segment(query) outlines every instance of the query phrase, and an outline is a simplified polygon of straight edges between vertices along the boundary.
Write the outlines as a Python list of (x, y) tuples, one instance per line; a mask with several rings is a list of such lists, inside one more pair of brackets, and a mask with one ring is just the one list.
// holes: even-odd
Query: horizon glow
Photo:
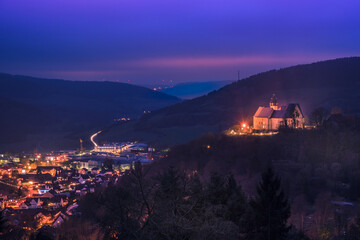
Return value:
[(249, 2), (232, 0), (218, 1), (213, 0), (173, 1), (87, 0), (55, 0), (51, 1), (39, 0), (2, 0), (0, 4), (0, 72), (50, 78), (57, 78), (71, 80), (110, 81), (131, 82), (137, 84), (150, 84), (172, 79), (175, 83), (194, 81), (237, 80), (237, 70), (243, 78), (262, 71), (334, 58), (360, 55), (360, 16), (360, 2), (354, 0), (343, 2), (332, 0), (324, 2), (307, 0), (299, 2), (257, 0)]

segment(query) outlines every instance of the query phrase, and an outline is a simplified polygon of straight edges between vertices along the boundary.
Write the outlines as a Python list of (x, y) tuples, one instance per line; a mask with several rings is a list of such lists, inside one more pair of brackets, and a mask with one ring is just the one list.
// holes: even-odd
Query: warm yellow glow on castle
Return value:
[(296, 103), (292, 103), (285, 106), (280, 106), (274, 93), (270, 101), (269, 107), (259, 107), (253, 117), (253, 129), (261, 131), (274, 131), (278, 130), (282, 126), (287, 126), (291, 128), (303, 128), (305, 121), (300, 105)]

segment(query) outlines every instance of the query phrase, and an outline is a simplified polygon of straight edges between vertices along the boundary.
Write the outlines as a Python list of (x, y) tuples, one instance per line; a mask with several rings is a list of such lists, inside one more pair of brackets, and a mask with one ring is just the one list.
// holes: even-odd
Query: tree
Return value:
[(227, 178), (225, 188), (226, 186), (227, 198), (226, 206), (227, 208), (227, 212), (225, 216), (226, 219), (231, 221), (237, 224), (237, 225), (241, 225), (241, 221), (243, 217), (247, 207), (247, 202), (244, 194), (241, 188), (241, 186), (238, 186), (234, 178), (233, 174), (230, 174)]
[(57, 231), (56, 235), (55, 240), (97, 240), (104, 239), (104, 235), (102, 229), (96, 224), (94, 224), (86, 219), (76, 218), (78, 217), (73, 217), (63, 223)]
[(297, 230), (293, 225), (290, 228), (289, 233), (287, 235), (286, 240), (309, 240), (311, 239), (307, 236), (306, 236), (304, 232), (300, 230), (301, 231)]
[(55, 234), (55, 228), (47, 226), (44, 226), (38, 230), (30, 236), (30, 240), (54, 240)]
[(0, 210), (0, 235), (4, 233), (7, 228), (7, 222), (4, 215), (4, 210), (2, 210), (4, 209)]
[(21, 197), (23, 194), (22, 187), (19, 187), (17, 191), (18, 196)]
[(102, 170), (105, 171), (113, 171), (113, 160), (111, 159), (105, 159), (103, 164), (102, 166)]
[(347, 240), (360, 240), (360, 217), (356, 217), (354, 222), (349, 228), (348, 233), (345, 238)]
[(159, 239), (189, 239), (193, 228), (190, 219), (187, 218), (192, 209), (186, 198), (186, 177), (178, 171), (171, 167), (169, 169), (157, 177), (157, 181), (159, 185), (156, 195), (157, 195), (156, 206), (154, 213), (148, 226), (146, 234), (148, 238)]
[(331, 200), (331, 192), (325, 192), (318, 194), (318, 195), (315, 201), (315, 212), (313, 217), (314, 223), (311, 230), (312, 234), (310, 236), (312, 235), (317, 237), (317, 239), (331, 239), (333, 231), (332, 230), (329, 226), (329, 219), (336, 219), (334, 215), (335, 211), (334, 207), (329, 200), (330, 198)]
[(207, 190), (207, 198), (210, 203), (214, 205), (217, 204), (225, 204), (227, 200), (227, 190), (225, 186), (225, 181), (223, 177), (216, 172), (212, 172), (214, 173), (211, 173), (210, 182), (208, 183)]
[(262, 175), (262, 179), (257, 188), (257, 196), (253, 199), (250, 200), (250, 205), (254, 215), (254, 220), (253, 227), (247, 235), (248, 239), (275, 240), (285, 239), (289, 229), (287, 225), (287, 221), (290, 216), (290, 208), (289, 203), (281, 187), (281, 181), (279, 177), (274, 174), (272, 168), (268, 168)]
[(324, 121), (325, 121), (327, 116), (329, 115), (329, 111), (326, 108), (322, 107), (318, 107), (320, 108), (316, 108), (311, 114), (310, 118), (312, 123), (316, 125), (317, 126), (322, 126)]

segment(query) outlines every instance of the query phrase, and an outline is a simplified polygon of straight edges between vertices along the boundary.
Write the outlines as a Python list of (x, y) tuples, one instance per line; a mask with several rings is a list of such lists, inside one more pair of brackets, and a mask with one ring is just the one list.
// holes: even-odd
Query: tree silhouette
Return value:
[(317, 108), (312, 112), (310, 116), (311, 122), (315, 124), (317, 126), (322, 126), (324, 122), (329, 114), (329, 112), (326, 108), (322, 107), (318, 107), (320, 108)]
[(4, 209), (0, 210), (0, 235), (2, 235), (5, 231), (7, 228), (7, 220), (5, 218), (4, 214), (4, 210), (2, 210)]
[(248, 234), (250, 239), (273, 240), (277, 240), (284, 239), (289, 231), (289, 227), (287, 225), (287, 220), (290, 216), (290, 208), (288, 200), (285, 196), (283, 191), (281, 188), (281, 181), (279, 177), (274, 174), (272, 168), (268, 168), (262, 175), (262, 179), (257, 188), (257, 197), (249, 202), (254, 215), (254, 222), (252, 228)]
[(112, 159), (107, 159), (109, 158), (105, 159), (103, 164), (102, 166), (102, 170), (105, 171), (113, 171), (113, 165), (114, 163)]
[(226, 215), (226, 219), (231, 221), (239, 225), (241, 225), (241, 221), (245, 213), (247, 206), (247, 202), (244, 194), (241, 187), (242, 186), (238, 186), (232, 173), (227, 178), (226, 183), (225, 185), (227, 194), (226, 207), (227, 211)]

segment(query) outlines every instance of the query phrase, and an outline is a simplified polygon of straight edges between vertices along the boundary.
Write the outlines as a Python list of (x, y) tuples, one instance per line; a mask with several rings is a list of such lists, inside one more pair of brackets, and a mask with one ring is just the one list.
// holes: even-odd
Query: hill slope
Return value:
[(231, 81), (211, 81), (209, 82), (190, 82), (177, 84), (174, 86), (170, 88), (161, 89), (160, 92), (161, 92), (184, 99), (190, 99), (201, 96), (210, 92), (218, 89), (225, 86), (226, 85), (231, 83)]
[(187, 141), (209, 131), (217, 132), (225, 129), (236, 123), (250, 119), (259, 105), (267, 105), (272, 94), (276, 93), (279, 99), (280, 105), (292, 102), (300, 103), (305, 114), (308, 115), (314, 108), (322, 106), (330, 108), (337, 105), (346, 111), (358, 114), (360, 113), (360, 57), (352, 57), (332, 60), (297, 66), (261, 73), (233, 83), (203, 96), (152, 112), (135, 122), (124, 125), (115, 126), (99, 136), (99, 140), (105, 141), (131, 137), (151, 142), (156, 142), (174, 144)]
[(92, 128), (99, 128), (111, 124), (114, 118), (125, 117), (135, 118), (141, 116), (145, 110), (152, 110), (164, 107), (179, 102), (178, 98), (142, 87), (123, 83), (105, 82), (87, 82), (71, 81), (48, 79), (43, 79), (5, 74), (0, 74), (0, 110), (2, 114), (0, 129), (3, 134), (0, 140), (0, 144), (33, 139), (29, 135), (41, 135), (45, 133), (48, 135), (58, 134), (62, 135), (77, 132), (86, 131)]

